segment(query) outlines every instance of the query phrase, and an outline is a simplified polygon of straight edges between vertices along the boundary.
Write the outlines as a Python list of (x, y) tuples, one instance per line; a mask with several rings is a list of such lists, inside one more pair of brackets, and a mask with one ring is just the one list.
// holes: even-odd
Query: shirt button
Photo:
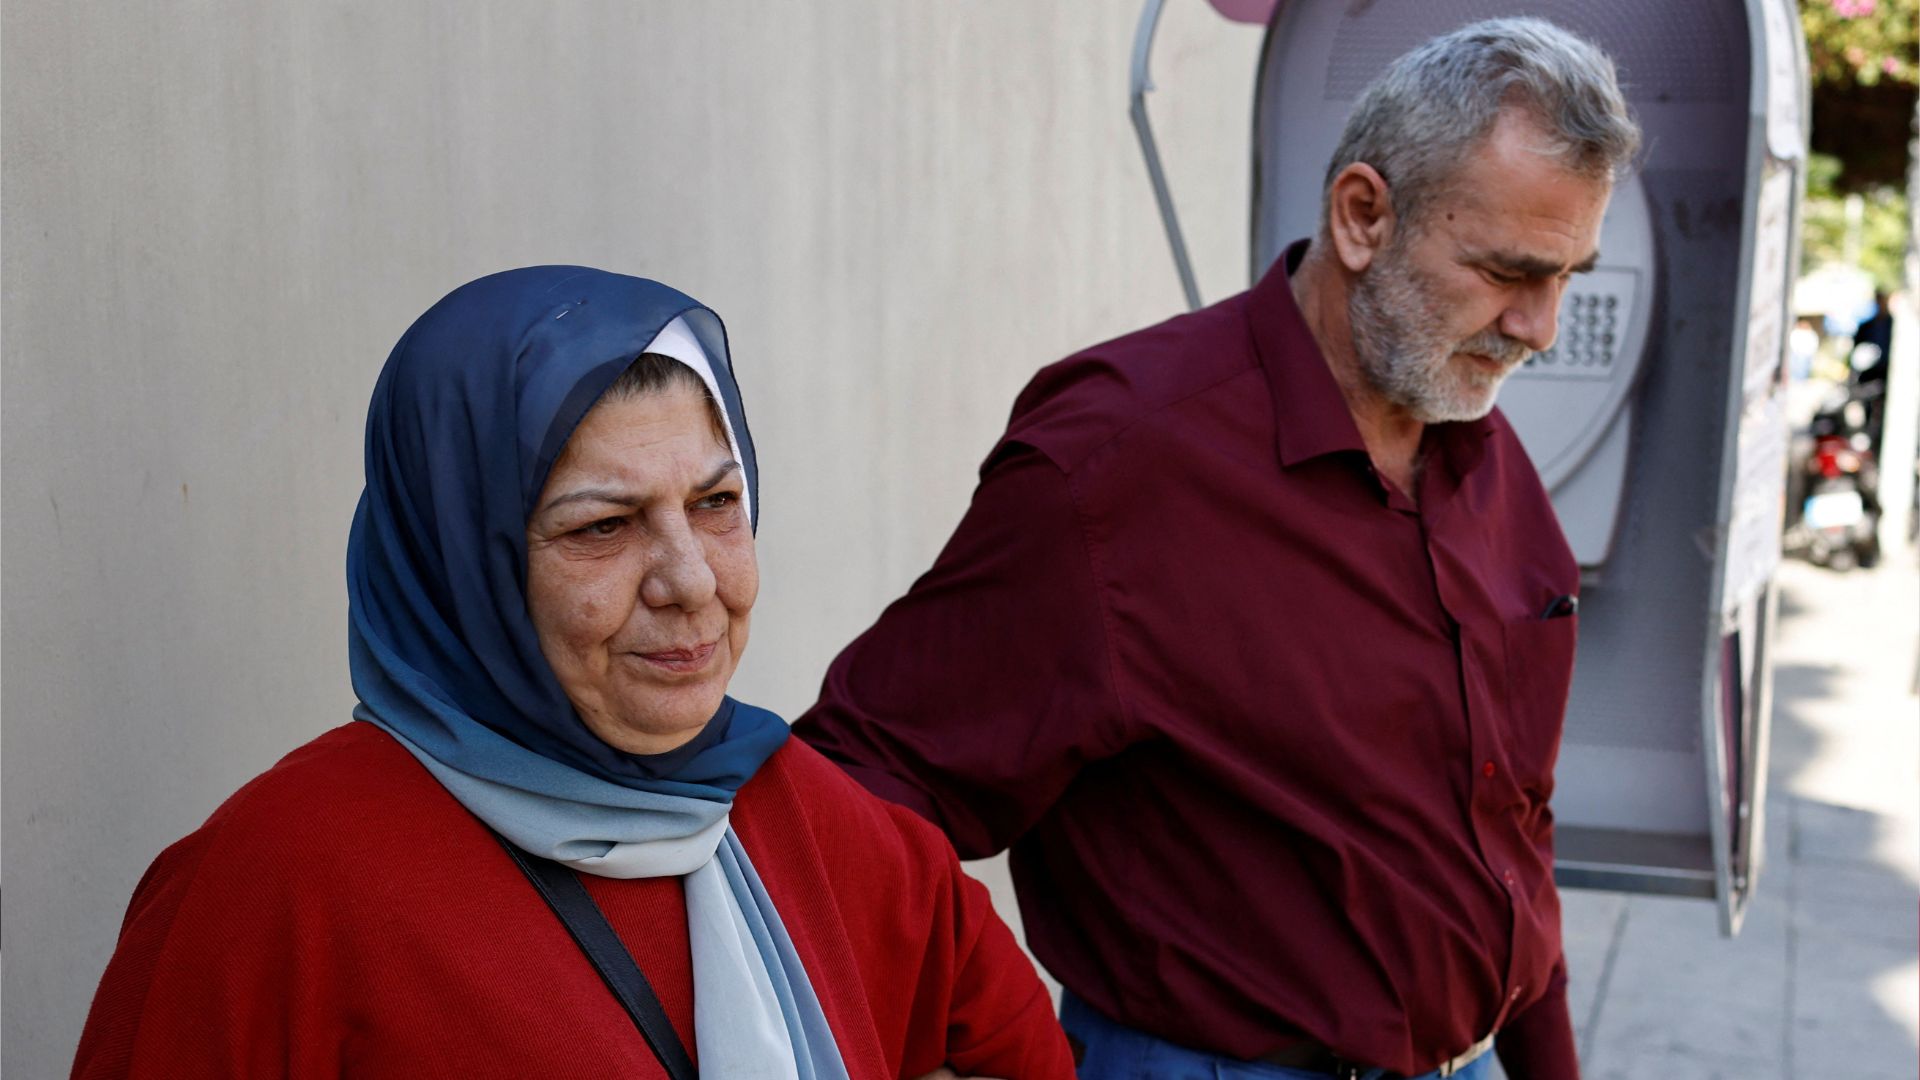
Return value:
[(1496, 767), (1494, 762), (1490, 760), (1483, 763), (1481, 770), (1484, 777), (1491, 778), (1496, 774)]
[(1517, 1001), (1522, 991), (1518, 988), (1514, 988), (1510, 994), (1510, 1000)]
[(1515, 880), (1515, 876), (1512, 870), (1509, 869), (1502, 872), (1502, 879), (1507, 885), (1512, 885)]

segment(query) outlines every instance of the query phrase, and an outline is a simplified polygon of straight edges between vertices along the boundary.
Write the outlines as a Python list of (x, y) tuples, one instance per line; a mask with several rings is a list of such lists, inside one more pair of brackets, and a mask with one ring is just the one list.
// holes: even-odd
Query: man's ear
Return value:
[(1345, 167), (1334, 179), (1329, 189), (1327, 213), (1330, 238), (1336, 257), (1349, 272), (1357, 274), (1367, 269), (1378, 253), (1387, 246), (1397, 222), (1386, 180), (1371, 166), (1358, 161)]

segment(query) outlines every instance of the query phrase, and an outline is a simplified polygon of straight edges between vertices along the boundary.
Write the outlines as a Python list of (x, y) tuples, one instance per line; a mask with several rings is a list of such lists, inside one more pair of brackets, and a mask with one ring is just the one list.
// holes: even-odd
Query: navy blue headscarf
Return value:
[(362, 701), (389, 725), (402, 726), (446, 764), (457, 765), (459, 731), (448, 730), (449, 709), (543, 757), (622, 786), (664, 779), (734, 790), (776, 746), (786, 727), (728, 701), (693, 744), (657, 758), (628, 754), (598, 739), (579, 720), (541, 651), (527, 608), (526, 523), (567, 438), (608, 386), (676, 319), (691, 332), (710, 361), (718, 397), (741, 458), (754, 525), (759, 505), (755, 456), (719, 318), (691, 298), (660, 283), (580, 267), (550, 266), (514, 270), (486, 277), (455, 290), (418, 319), (396, 345), (377, 383), (368, 415), (365, 490), (353, 523), (348, 555), (354, 685)]
[(453, 292), (418, 319), (395, 347), (376, 386), (368, 417), (365, 487), (349, 540), (350, 654), (358, 717), (389, 731), (461, 803), (505, 838), (529, 851), (608, 878), (682, 876), (694, 975), (696, 1052), (709, 1075), (845, 1080), (845, 1068), (817, 996), (783, 923), (728, 819), (735, 792), (789, 737), (780, 717), (729, 698), (695, 740), (665, 755), (639, 756), (610, 747), (586, 729), (543, 656), (527, 607), (526, 525), (551, 469), (577, 425), (616, 378), (645, 351), (663, 352), (695, 369), (721, 406), (731, 449), (744, 469), (750, 518), (757, 526), (757, 466), (719, 318), (688, 297), (655, 282), (575, 266), (519, 269), (480, 279)]

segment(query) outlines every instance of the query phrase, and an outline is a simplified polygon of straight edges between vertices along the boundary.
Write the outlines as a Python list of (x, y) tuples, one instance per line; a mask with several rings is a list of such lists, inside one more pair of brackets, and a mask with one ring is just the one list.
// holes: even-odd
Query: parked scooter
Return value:
[[(1811, 561), (1837, 570), (1874, 566), (1879, 558), (1878, 525), (1881, 511), (1878, 501), (1878, 464), (1871, 434), (1871, 420), (1878, 411), (1885, 384), (1835, 386), (1814, 415), (1805, 432), (1797, 438), (1788, 481), (1786, 547), (1805, 555)], [(1852, 359), (1854, 371), (1864, 370), (1879, 358), (1876, 345), (1859, 345)]]

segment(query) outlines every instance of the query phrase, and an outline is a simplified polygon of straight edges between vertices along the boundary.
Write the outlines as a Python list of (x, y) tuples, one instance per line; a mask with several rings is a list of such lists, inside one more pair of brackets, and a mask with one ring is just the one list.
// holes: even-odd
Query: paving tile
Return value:
[(1920, 951), (1920, 891), (1902, 877), (1874, 869), (1808, 868), (1801, 866), (1792, 915), (1792, 926), (1802, 946), (1814, 947), (1832, 940), (1853, 940), (1891, 947), (1910, 960)]
[(1797, 1015), (1789, 1034), (1792, 1058), (1797, 1075), (1848, 1077), (1883, 1074), (1913, 1080), (1916, 1074), (1916, 1056), (1911, 1029), (1868, 1002), (1864, 1009), (1847, 994), (1821, 995), (1822, 1006), (1818, 1013)]
[(1920, 882), (1901, 868), (1878, 862), (1800, 860), (1795, 863), (1794, 893), (1799, 904), (1814, 903), (1850, 906), (1885, 906), (1910, 905), (1920, 898)]
[(1710, 995), (1665, 989), (1634, 993), (1608, 993), (1588, 1054), (1597, 1063), (1656, 1054), (1711, 1062), (1777, 1059), (1785, 1046), (1786, 1003), (1780, 986), (1755, 986), (1749, 996)]
[(1750, 909), (1739, 937), (1731, 939), (1720, 937), (1717, 912), (1709, 901), (1637, 896), (1629, 903), (1624, 931), (1607, 988), (1608, 1002), (1601, 1005), (1602, 1025), (1614, 999), (1664, 993), (1708, 999), (1750, 999), (1767, 987), (1775, 999), (1783, 1001), (1788, 974), (1787, 915), (1783, 905), (1758, 902)]
[(1920, 877), (1920, 829), (1913, 819), (1801, 798), (1794, 810), (1791, 832), (1791, 857), (1803, 863), (1841, 861), (1853, 861), (1885, 865), (1905, 871), (1910, 878)]
[(1916, 962), (1913, 950), (1904, 947), (1866, 939), (1854, 934), (1835, 934), (1803, 939), (1796, 943), (1793, 977), (1798, 990), (1797, 997), (1809, 997), (1803, 990), (1808, 986), (1854, 986), (1862, 995), (1878, 981), (1911, 967)]
[[(1801, 1080), (1800, 1076), (1790, 1078), (1779, 1058), (1703, 1055), (1686, 1050), (1669, 1048), (1643, 1048), (1630, 1050), (1581, 1063), (1583, 1080)], [(1806, 1073), (1806, 1077), (1824, 1077), (1828, 1074)]]
[(1569, 1008), (1579, 1044), (1585, 1045), (1590, 1023), (1614, 942), (1619, 921), (1626, 911), (1628, 898), (1622, 894), (1584, 890), (1567, 890), (1562, 893), (1563, 939), (1569, 974)]

